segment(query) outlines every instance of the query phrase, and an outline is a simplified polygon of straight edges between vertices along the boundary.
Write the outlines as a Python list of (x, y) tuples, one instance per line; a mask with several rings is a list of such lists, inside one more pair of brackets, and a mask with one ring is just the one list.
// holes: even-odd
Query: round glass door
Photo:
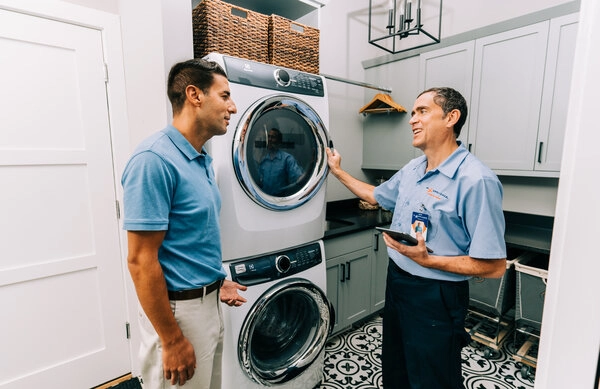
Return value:
[(244, 113), (234, 135), (233, 152), (233, 162), (237, 178), (247, 194), (256, 202), (266, 208), (276, 210), (288, 210), (299, 206), (314, 196), (326, 179), (327, 167), (325, 148), (328, 143), (327, 130), (317, 113), (306, 103), (293, 97), (277, 95), (258, 101)]
[(268, 386), (288, 381), (302, 373), (319, 355), (325, 346), (332, 327), (333, 316), (332, 309), (323, 291), (311, 282), (301, 279), (290, 279), (275, 286), (268, 291), (254, 304), (243, 325), (239, 336), (238, 355), (240, 363), (247, 375), (254, 381)]

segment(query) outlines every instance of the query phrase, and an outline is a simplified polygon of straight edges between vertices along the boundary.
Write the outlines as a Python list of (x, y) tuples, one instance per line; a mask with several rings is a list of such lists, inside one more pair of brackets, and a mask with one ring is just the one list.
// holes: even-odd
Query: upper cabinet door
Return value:
[(550, 27), (544, 84), (540, 116), (539, 131), (535, 165), (535, 170), (542, 171), (559, 171), (562, 157), (563, 144), (567, 121), (567, 115), (576, 42), (579, 14), (571, 14), (551, 20)]
[(471, 100), (469, 128), (469, 144), (473, 152), (489, 167), (496, 170), (533, 170), (543, 83), (549, 21), (543, 22), (476, 40), (473, 85)]
[[(470, 107), (472, 82), (473, 76), (473, 68), (475, 41), (467, 42), (424, 53), (420, 55), (420, 69), (419, 86), (421, 91), (433, 87), (450, 87), (460, 92), (466, 100), (468, 106)], [(466, 143), (468, 139), (469, 128), (468, 122), (463, 126), (459, 139)]]

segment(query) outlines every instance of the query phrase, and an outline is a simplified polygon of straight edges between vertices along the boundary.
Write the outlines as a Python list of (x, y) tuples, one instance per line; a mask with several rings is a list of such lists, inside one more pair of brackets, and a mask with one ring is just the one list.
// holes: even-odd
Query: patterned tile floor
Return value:
[[(326, 347), (325, 368), (325, 379), (320, 389), (375, 389), (382, 388), (382, 376), (380, 364), (382, 333), (382, 321), (380, 316), (376, 315), (358, 327), (330, 339)], [(500, 349), (490, 353), (490, 349), (477, 342), (473, 341), (462, 350), (464, 383), (466, 389), (526, 389), (534, 387), (534, 369), (525, 378), (522, 374), (523, 364), (515, 360), (512, 356), (516, 352), (514, 344), (513, 336), (508, 336)]]

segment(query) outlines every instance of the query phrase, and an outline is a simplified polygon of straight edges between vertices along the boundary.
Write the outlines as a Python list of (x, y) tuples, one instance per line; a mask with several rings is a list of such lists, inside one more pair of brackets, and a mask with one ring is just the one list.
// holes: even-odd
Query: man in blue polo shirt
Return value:
[[(412, 160), (387, 181), (376, 187), (358, 180), (341, 169), (341, 156), (336, 151), (327, 149), (329, 167), (332, 174), (354, 194), (364, 200), (393, 211), (392, 229), (413, 234), (419, 243), (415, 246), (402, 244), (384, 233), (390, 259), (388, 270), (383, 321), (383, 345), (382, 354), (383, 384), (385, 388), (438, 389), (451, 389), (464, 388), (461, 370), (461, 350), (470, 338), (463, 328), (469, 302), (468, 278), (475, 276), (495, 278), (503, 275), (506, 268), (505, 226), (502, 205), (502, 186), (495, 174), (465, 148), (457, 139), (467, 116), (467, 105), (462, 95), (451, 88), (431, 88), (421, 93), (415, 101), (410, 122), (413, 134), (413, 145), (423, 151), (424, 155)], [(428, 254), (427, 247), (434, 252)]]
[(163, 130), (149, 137), (137, 147), (126, 166), (122, 178), (124, 193), (124, 229), (128, 231), (128, 265), (141, 308), (140, 313), (141, 365), (144, 388), (165, 388), (171, 385), (185, 385), (191, 389), (215, 389), (221, 386), (221, 360), (223, 337), (223, 321), (219, 300), (232, 306), (238, 306), (247, 301), (237, 293), (246, 287), (225, 279), (226, 275), (221, 262), (219, 216), (221, 201), (210, 159), (203, 146), (211, 137), (225, 134), (232, 114), (236, 113), (236, 107), (230, 95), (229, 85), (225, 72), (218, 64), (200, 59), (195, 59), (173, 65), (169, 74), (167, 91), (173, 110), (173, 122)]

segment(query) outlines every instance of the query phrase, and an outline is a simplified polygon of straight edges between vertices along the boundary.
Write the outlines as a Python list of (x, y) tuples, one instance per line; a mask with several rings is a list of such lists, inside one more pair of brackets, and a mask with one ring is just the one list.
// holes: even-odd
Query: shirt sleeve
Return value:
[(149, 151), (145, 151), (132, 157), (125, 169), (122, 179), (124, 194), (124, 219), (123, 226), (124, 230), (141, 231), (159, 231), (168, 229), (171, 200), (175, 181), (164, 160), (154, 153)]
[(468, 255), (474, 258), (489, 259), (495, 259), (506, 258), (506, 246), (504, 237), (505, 231), (505, 221), (502, 206), (502, 187), (499, 180), (485, 177), (477, 181), (465, 195), (463, 199), (463, 207), (465, 207), (465, 219), (466, 227), (471, 237), (471, 242)]
[(399, 192), (401, 178), (402, 176), (402, 169), (396, 173), (388, 180), (376, 187), (374, 191), (374, 196), (380, 206), (386, 210), (393, 211), (395, 207)]

